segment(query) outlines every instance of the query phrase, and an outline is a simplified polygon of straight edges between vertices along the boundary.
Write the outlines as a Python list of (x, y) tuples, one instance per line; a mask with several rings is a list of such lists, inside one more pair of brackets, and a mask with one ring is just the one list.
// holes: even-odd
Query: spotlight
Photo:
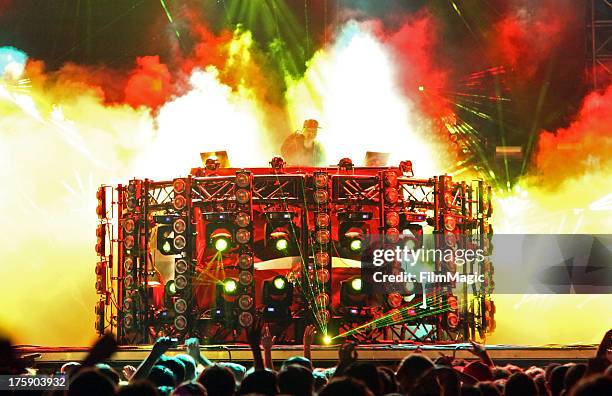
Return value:
[(99, 224), (96, 230), (97, 241), (95, 246), (95, 250), (98, 256), (105, 256), (106, 248), (105, 241), (106, 243), (106, 225), (104, 224)]
[(225, 294), (229, 294), (230, 295), (235, 294), (236, 291), (238, 286), (236, 281), (232, 278), (228, 278), (223, 281), (223, 289)]
[(361, 251), (362, 243), (361, 239), (355, 239), (350, 242), (350, 249), (355, 252), (357, 252)]
[(326, 334), (327, 335), (324, 335), (322, 340), (325, 345), (330, 345), (332, 341), (332, 337)]
[(105, 187), (102, 186), (98, 188), (96, 195), (98, 202), (96, 210), (99, 219), (102, 219), (106, 217), (106, 192)]
[(270, 212), (266, 214), (266, 222), (264, 228), (265, 235), (264, 244), (264, 253), (266, 259), (272, 259), (287, 256), (294, 256), (299, 254), (298, 243), (299, 238), (296, 236), (300, 234), (299, 228), (293, 223), (294, 213), (288, 212)]
[(177, 253), (174, 247), (174, 235), (173, 231), (172, 226), (168, 225), (158, 226), (157, 231), (157, 249), (164, 255), (173, 255)]
[(276, 250), (281, 251), (283, 251), (287, 249), (288, 247), (288, 242), (286, 238), (281, 238), (276, 240), (275, 246)]
[(209, 241), (209, 245), (213, 246), (216, 251), (220, 253), (227, 251), (231, 247), (232, 235), (226, 228), (220, 228), (213, 231), (210, 235)]
[(366, 296), (363, 292), (363, 286), (362, 279), (358, 277), (353, 277), (353, 278), (341, 281), (340, 284), (340, 301), (343, 306), (350, 307), (360, 307), (364, 305), (366, 301)]
[(264, 281), (263, 286), (263, 302), (265, 306), (263, 313), (266, 319), (277, 320), (289, 319), (290, 313), (289, 309), (293, 301), (293, 285), (289, 283), (286, 277), (280, 275)]
[(360, 259), (362, 250), (364, 238), (369, 234), (369, 225), (362, 219), (369, 219), (372, 213), (362, 212), (356, 212), (354, 213), (340, 213), (338, 216), (340, 220), (338, 232), (339, 238), (339, 247), (338, 252), (340, 256), (353, 259)]

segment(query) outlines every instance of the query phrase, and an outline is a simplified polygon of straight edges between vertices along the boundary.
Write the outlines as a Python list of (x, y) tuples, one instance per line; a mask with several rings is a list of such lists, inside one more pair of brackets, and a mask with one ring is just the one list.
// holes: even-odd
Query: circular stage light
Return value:
[(184, 259), (180, 259), (176, 261), (175, 266), (175, 272), (179, 274), (182, 274), (186, 272), (188, 268), (188, 265), (186, 260)]
[(177, 299), (174, 304), (174, 310), (178, 313), (182, 314), (183, 313), (187, 310), (187, 302), (183, 299)]
[(289, 244), (287, 240), (288, 239), (282, 238), (276, 240), (275, 245), (276, 250), (281, 251), (283, 251), (287, 249)]
[(222, 237), (220, 237), (215, 240), (214, 245), (215, 249), (219, 252), (222, 252), (228, 249), (229, 245), (229, 243), (227, 239)]
[(241, 271), (239, 275), (239, 281), (242, 285), (246, 286), (250, 285), (253, 281), (253, 276), (251, 272), (247, 271)]
[(182, 234), (186, 229), (186, 223), (184, 219), (176, 219), (173, 224), (173, 228), (174, 232), (178, 234)]
[(132, 272), (134, 266), (134, 262), (132, 258), (130, 257), (129, 257), (124, 260), (124, 270), (127, 272)]
[(286, 286), (286, 280), (285, 278), (281, 276), (278, 276), (273, 279), (273, 283), (274, 287), (278, 290), (284, 290)]
[(247, 229), (241, 228), (236, 233), (236, 241), (240, 244), (245, 244), (249, 242), (251, 237), (251, 233)]
[(133, 232), (135, 229), (135, 223), (133, 219), (127, 219), (124, 223), (124, 230), (128, 233), (133, 233)]
[(253, 305), (253, 300), (251, 296), (247, 295), (244, 295), (240, 296), (238, 301), (239, 307), (243, 310), (250, 310)]
[(252, 325), (253, 321), (253, 315), (249, 312), (242, 312), (239, 316), (239, 322), (242, 327), (248, 327)]
[(184, 275), (180, 275), (175, 278), (175, 285), (176, 289), (184, 289), (187, 285), (187, 279)]
[(445, 229), (449, 231), (453, 231), (456, 227), (456, 220), (454, 216), (452, 216), (448, 215), (450, 216), (445, 216), (444, 221), (444, 225)]
[(385, 214), (385, 221), (387, 226), (390, 227), (396, 227), (399, 225), (400, 219), (398, 212), (390, 211)]
[(243, 188), (248, 187), (250, 179), (249, 180), (249, 175), (245, 173), (238, 173), (236, 176), (235, 181), (238, 186)]
[(126, 237), (125, 236), (124, 243), (125, 248), (129, 250), (133, 248), (134, 246), (135, 240), (133, 236), (130, 235)]
[(351, 251), (356, 252), (361, 250), (362, 246), (362, 241), (359, 239), (355, 239), (350, 242), (350, 247)]
[(387, 202), (393, 204), (397, 203), (399, 196), (398, 190), (395, 188), (390, 187), (385, 190), (385, 198)]
[(182, 193), (184, 190), (185, 192), (185, 186), (186, 188), (185, 181), (182, 179), (175, 179), (173, 183), (173, 188), (176, 193)]
[(315, 264), (319, 267), (325, 267), (329, 264), (330, 258), (329, 254), (326, 252), (317, 252), (315, 255)]
[(321, 307), (325, 307), (329, 305), (330, 299), (329, 295), (326, 293), (320, 293), (315, 297), (315, 301), (317, 305)]
[(241, 212), (236, 215), (235, 223), (240, 227), (247, 227), (250, 223), (250, 217), (247, 213), (243, 212)]
[(327, 230), (320, 230), (316, 232), (316, 241), (320, 244), (325, 244), (329, 243), (331, 238), (330, 236), (330, 232)]
[(328, 198), (328, 192), (325, 190), (316, 190), (314, 194), (314, 201), (318, 204), (323, 204), (327, 202)]
[(186, 200), (184, 196), (180, 195), (176, 195), (173, 201), (173, 207), (177, 210), (182, 210), (186, 205)]
[(324, 173), (317, 173), (314, 177), (314, 183), (315, 187), (319, 188), (323, 188), (327, 187), (328, 179), (328, 175)]
[(249, 202), (250, 196), (249, 192), (247, 190), (243, 189), (239, 189), (237, 190), (236, 190), (235, 194), (237, 202), (241, 204), (245, 204)]
[(187, 326), (187, 321), (186, 317), (181, 315), (182, 316), (177, 316), (174, 321), (174, 325), (176, 329), (180, 331), (184, 330)]
[(162, 253), (166, 254), (170, 254), (172, 250), (172, 246), (168, 240), (167, 240), (163, 242), (161, 249)]
[(317, 278), (320, 283), (327, 283), (330, 279), (330, 274), (328, 270), (324, 269), (320, 270), (318, 270), (316, 274)]
[(186, 246), (186, 240), (184, 236), (180, 235), (176, 237), (173, 242), (173, 245), (175, 249), (180, 250), (184, 249)]
[(322, 228), (326, 228), (329, 226), (330, 220), (330, 216), (326, 213), (318, 213), (316, 217), (316, 223), (317, 227)]
[(253, 261), (251, 256), (247, 254), (243, 254), (239, 256), (238, 260), (238, 264), (239, 268), (246, 270), (250, 269), (252, 267)]
[(356, 278), (351, 281), (351, 288), (356, 292), (361, 292), (362, 288), (362, 282), (361, 278)]
[(223, 289), (225, 293), (230, 294), (236, 292), (238, 286), (236, 281), (233, 279), (227, 279), (223, 281)]

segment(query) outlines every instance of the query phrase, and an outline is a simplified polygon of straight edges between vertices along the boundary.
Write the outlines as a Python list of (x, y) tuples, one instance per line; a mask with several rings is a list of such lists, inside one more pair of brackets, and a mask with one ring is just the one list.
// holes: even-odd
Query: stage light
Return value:
[(157, 231), (157, 249), (164, 255), (169, 255), (176, 254), (173, 245), (174, 240), (172, 227), (168, 225), (158, 226)]
[(245, 254), (243, 254), (238, 257), (238, 264), (239, 268), (244, 270), (248, 270), (252, 267), (253, 263), (253, 260), (251, 255)]
[(226, 251), (229, 246), (229, 243), (227, 239), (223, 237), (218, 237), (215, 241), (214, 245), (216, 250), (220, 252)]
[(249, 186), (250, 180), (249, 175), (246, 173), (237, 173), (235, 180), (235, 182), (238, 187), (245, 188)]
[(175, 271), (177, 274), (181, 274), (185, 273), (188, 269), (189, 268), (188, 264), (186, 260), (182, 258), (181, 258), (175, 261)]
[(223, 290), (226, 294), (233, 295), (237, 290), (238, 286), (237, 282), (233, 279), (232, 278), (228, 278), (223, 281)]
[(400, 162), (399, 167), (400, 170), (404, 176), (408, 176), (413, 177), (414, 175), (412, 162), (408, 160), (405, 160)]
[(174, 197), (173, 204), (174, 209), (178, 210), (182, 210), (186, 205), (187, 204), (186, 199), (183, 195), (177, 195)]
[[(95, 250), (98, 256), (105, 256), (106, 250), (106, 225), (104, 224), (99, 224), (97, 227), (96, 232), (97, 242), (96, 240)], [(132, 240), (133, 242), (133, 238), (132, 236)]]
[(134, 278), (132, 275), (128, 275), (124, 277), (123, 283), (125, 288), (128, 289), (132, 289), (135, 285)]
[(172, 246), (168, 240), (164, 241), (160, 250), (164, 255), (168, 255), (172, 254)]
[(134, 317), (132, 314), (129, 314), (125, 315), (123, 323), (125, 328), (130, 329), (134, 326)]
[(172, 296), (176, 295), (177, 291), (176, 284), (174, 280), (170, 280), (167, 282), (166, 283), (164, 288), (164, 292), (166, 296)]
[(275, 245), (276, 250), (281, 251), (287, 250), (289, 244), (286, 238), (281, 238), (276, 240)]
[(328, 323), (331, 318), (331, 316), (330, 312), (326, 309), (322, 310), (319, 310), (315, 315), (319, 323), (324, 323), (324, 324)]
[(236, 241), (240, 244), (245, 244), (249, 242), (251, 238), (251, 234), (250, 231), (244, 228), (240, 228), (236, 233)]
[(388, 242), (391, 243), (396, 243), (398, 242), (400, 238), (400, 234), (398, 229), (393, 227), (394, 228), (389, 228), (385, 231), (385, 235)]
[(125, 249), (129, 250), (133, 248), (135, 243), (135, 240), (133, 236), (131, 235), (129, 235), (124, 238), (124, 243)]
[(250, 198), (250, 194), (247, 190), (243, 189), (239, 189), (235, 191), (236, 201), (241, 204), (245, 204), (249, 202)]
[(401, 229), (401, 237), (404, 247), (410, 250), (414, 250), (422, 248), (423, 244), (423, 229), (421, 225), (417, 224), (408, 223), (402, 222)]
[(241, 271), (239, 274), (239, 283), (244, 286), (248, 286), (252, 284), (253, 282), (253, 276), (251, 272), (249, 271)]
[(328, 253), (326, 252), (319, 252), (315, 253), (315, 265), (320, 268), (324, 268), (328, 266), (330, 261), (330, 257)]
[(123, 226), (126, 233), (127, 232), (129, 234), (133, 233), (135, 229), (135, 221), (132, 219), (126, 219)]
[(210, 235), (209, 240), (209, 244), (214, 247), (215, 250), (220, 253), (227, 251), (231, 247), (232, 235), (227, 229), (223, 228), (217, 228), (208, 235)]
[(362, 245), (362, 241), (359, 239), (355, 239), (350, 242), (350, 248), (353, 252), (357, 252), (361, 251)]
[(274, 278), (273, 282), (273, 286), (278, 290), (284, 290), (286, 285), (286, 278), (285, 278), (281, 276), (278, 276)]
[(399, 194), (397, 189), (392, 187), (390, 187), (385, 189), (384, 196), (385, 194), (385, 199), (388, 203), (393, 204), (397, 203), (399, 198)]
[(286, 163), (284, 159), (280, 156), (274, 156), (270, 162), (271, 167), (277, 172), (280, 172), (285, 167)]
[(181, 218), (177, 219), (173, 222), (173, 231), (177, 234), (181, 234), (186, 231), (187, 226), (185, 220)]
[(329, 305), (330, 301), (330, 299), (329, 294), (325, 293), (320, 293), (316, 295), (315, 300), (316, 305), (320, 307), (326, 307)]
[(96, 283), (95, 281), (96, 292), (99, 294), (105, 294), (106, 290), (106, 275), (107, 275), (106, 271), (107, 267), (105, 262), (97, 262), (95, 271), (96, 277)]
[(253, 299), (251, 296), (247, 295), (241, 295), (238, 300), (238, 304), (240, 308), (241, 309), (245, 311), (250, 310), (253, 305)]
[(455, 230), (457, 223), (457, 222), (455, 217), (451, 215), (448, 215), (444, 217), (444, 226), (447, 231), (451, 232)]
[(179, 316), (177, 316), (174, 321), (174, 326), (177, 330), (181, 331), (187, 328), (187, 319), (185, 316), (181, 315)]
[(181, 314), (186, 312), (188, 305), (186, 301), (184, 299), (180, 298), (176, 300), (174, 304), (174, 309), (177, 313)]
[(179, 193), (179, 194), (184, 192), (186, 187), (185, 181), (182, 179), (175, 179), (173, 182), (173, 188), (175, 193)]
[(328, 182), (328, 177), (327, 173), (320, 172), (316, 172), (314, 175), (314, 184), (316, 188), (320, 188), (322, 189), (327, 188)]
[(338, 164), (339, 169), (342, 170), (349, 171), (353, 169), (354, 165), (351, 159), (346, 157), (341, 159), (340, 160)]
[(235, 221), (238, 226), (242, 228), (247, 227), (250, 223), (250, 217), (247, 213), (243, 212), (239, 212), (236, 216), (236, 217)]
[(459, 318), (457, 314), (452, 312), (450, 312), (446, 314), (446, 325), (447, 325), (449, 329), (455, 329), (458, 327), (459, 323)]
[(326, 345), (330, 345), (332, 341), (332, 337), (326, 334), (326, 335), (323, 336), (323, 343)]
[(385, 213), (385, 224), (389, 227), (396, 227), (399, 225), (400, 221), (400, 217), (398, 213), (394, 211), (390, 211)]
[(125, 272), (130, 272), (132, 271), (134, 266), (134, 262), (132, 258), (131, 257), (127, 257), (124, 261), (123, 265), (124, 267)]
[(316, 216), (316, 223), (317, 227), (322, 228), (326, 228), (329, 226), (330, 222), (330, 218), (328, 214), (326, 213), (318, 213)]
[(340, 301), (343, 306), (352, 307), (363, 306), (366, 300), (366, 296), (363, 292), (363, 286), (362, 279), (358, 277), (353, 277), (353, 278), (344, 280), (340, 282)]
[(253, 316), (250, 312), (244, 311), (246, 312), (242, 312), (239, 316), (239, 324), (243, 327), (248, 327), (252, 325), (253, 321)]
[(320, 230), (316, 232), (315, 237), (316, 241), (320, 244), (324, 245), (330, 242), (331, 236), (330, 237), (330, 232), (327, 230)]
[(271, 319), (275, 320), (286, 319), (290, 316), (289, 308), (293, 301), (293, 285), (287, 281), (287, 277), (280, 275), (263, 281), (263, 296), (262, 300), (265, 306), (264, 315), (267, 319)]
[(99, 219), (102, 219), (106, 217), (106, 192), (105, 187), (99, 187), (97, 191), (96, 196), (98, 201), (96, 211), (97, 214)]
[(176, 289), (181, 290), (187, 287), (188, 283), (188, 281), (187, 279), (184, 275), (180, 275), (175, 278), (175, 285)]
[(385, 172), (384, 173), (384, 182), (385, 186), (394, 188), (398, 186), (398, 181), (397, 174), (393, 171), (387, 171)]
[(173, 241), (173, 247), (178, 250), (182, 250), (186, 247), (187, 241), (186, 243), (186, 238), (182, 235), (178, 235), (180, 236), (176, 236)]
[(317, 279), (319, 283), (327, 283), (330, 279), (330, 272), (326, 269), (321, 269), (316, 272)]
[(318, 204), (324, 204), (327, 202), (328, 198), (328, 192), (325, 190), (316, 190), (314, 194), (314, 201)]

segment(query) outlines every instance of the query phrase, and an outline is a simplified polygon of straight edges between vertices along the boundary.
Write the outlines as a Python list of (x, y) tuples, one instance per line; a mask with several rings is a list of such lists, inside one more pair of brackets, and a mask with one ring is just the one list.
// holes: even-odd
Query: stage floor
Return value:
[[(543, 365), (553, 362), (563, 363), (567, 362), (582, 361), (595, 356), (596, 350), (596, 345), (553, 345), (531, 346), (505, 345), (486, 345), (489, 354), (496, 364), (501, 365), (509, 363), (524, 367), (535, 365)], [(377, 363), (394, 364), (419, 347), (423, 354), (433, 359), (439, 357), (441, 353), (445, 355), (452, 355), (454, 351), (457, 359), (474, 359), (473, 355), (467, 350), (468, 344), (440, 344), (436, 345), (396, 344), (378, 344), (374, 345), (359, 345), (358, 350), (359, 359), (363, 361), (372, 361)], [(18, 348), (18, 354), (25, 354), (36, 353), (41, 355), (35, 360), (38, 366), (50, 366), (59, 364), (69, 361), (78, 361), (83, 360), (87, 352), (87, 348), (71, 347), (46, 347), (23, 346)], [(231, 361), (248, 365), (252, 364), (252, 355), (248, 346), (244, 344), (233, 344), (231, 345), (212, 345), (202, 346), (203, 354), (212, 361)], [(113, 355), (111, 364), (119, 365), (136, 363), (142, 361), (151, 350), (151, 345), (145, 346), (123, 346)], [(312, 346), (312, 359), (321, 367), (333, 365), (338, 360), (338, 346), (317, 346)], [(272, 353), (273, 360), (279, 363), (290, 357), (302, 354), (302, 347), (298, 345), (283, 345), (274, 347)], [(183, 353), (182, 349), (169, 350), (168, 355)]]

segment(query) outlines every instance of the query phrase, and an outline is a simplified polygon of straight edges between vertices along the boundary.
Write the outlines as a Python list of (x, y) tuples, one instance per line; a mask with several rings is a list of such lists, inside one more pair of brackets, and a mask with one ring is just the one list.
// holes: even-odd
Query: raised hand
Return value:
[(195, 338), (190, 338), (186, 340), (184, 345), (186, 350), (187, 354), (193, 358), (197, 361), (199, 360), (200, 356), (200, 352), (199, 339), (194, 337)]
[(312, 345), (316, 332), (316, 327), (313, 325), (307, 325), (304, 331), (303, 340), (303, 344), (306, 345)]
[(159, 338), (158, 338), (153, 346), (152, 350), (152, 354), (160, 356), (162, 355), (169, 349), (177, 346), (177, 340), (169, 337), (161, 337)]
[(132, 378), (136, 371), (137, 370), (136, 367), (129, 365), (127, 365), (123, 367), (122, 371), (124, 378), (125, 378), (129, 381)]
[(348, 341), (341, 345), (339, 352), (339, 357), (341, 364), (349, 365), (354, 362), (358, 360), (358, 354), (356, 348), (356, 343), (352, 341)]

